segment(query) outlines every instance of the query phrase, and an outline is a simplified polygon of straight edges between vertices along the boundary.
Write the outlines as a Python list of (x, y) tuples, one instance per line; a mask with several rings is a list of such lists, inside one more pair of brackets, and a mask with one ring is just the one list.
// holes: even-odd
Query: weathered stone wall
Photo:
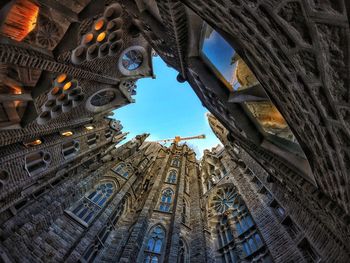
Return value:
[[(236, 173), (233, 177), (236, 182), (237, 187), (241, 189), (242, 196), (244, 196), (248, 206), (252, 205), (251, 211), (260, 229), (266, 229), (260, 233), (267, 235), (265, 239), (275, 260), (284, 260), (283, 253), (293, 253), (287, 257), (295, 256), (298, 262), (303, 241), (307, 240), (322, 260), (329, 261), (346, 262), (350, 258), (348, 243), (348, 234), (349, 229), (347, 223), (342, 220), (342, 214), (339, 216), (331, 210), (329, 201), (322, 193), (322, 191), (312, 188), (308, 188), (298, 180), (293, 180), (292, 178), (282, 179), (278, 176), (278, 172), (265, 169), (244, 150), (236, 144), (230, 142), (227, 138), (228, 132), (219, 122), (214, 119), (210, 119), (210, 123), (213, 130), (225, 146), (225, 157), (223, 161), (227, 167), (233, 167)], [(274, 206), (276, 203), (284, 209), (285, 213), (282, 218), (275, 215)], [(299, 233), (292, 235), (288, 233), (289, 227), (287, 222), (292, 221), (297, 228)], [(279, 239), (285, 240), (281, 243)], [(309, 194), (304, 193), (309, 190)], [(275, 230), (277, 234), (273, 234)], [(235, 162), (237, 167), (234, 166)]]

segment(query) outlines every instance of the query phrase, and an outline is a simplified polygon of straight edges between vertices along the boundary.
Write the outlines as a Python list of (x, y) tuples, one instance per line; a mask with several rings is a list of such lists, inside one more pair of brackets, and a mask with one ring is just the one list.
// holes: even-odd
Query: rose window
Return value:
[(142, 53), (138, 50), (130, 50), (123, 55), (122, 60), (122, 64), (124, 68), (130, 71), (135, 70), (140, 67), (143, 61), (143, 57)]

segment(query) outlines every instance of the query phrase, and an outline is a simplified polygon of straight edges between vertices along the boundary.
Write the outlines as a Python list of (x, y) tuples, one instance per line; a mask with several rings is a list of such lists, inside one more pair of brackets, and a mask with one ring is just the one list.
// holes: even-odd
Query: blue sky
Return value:
[(128, 140), (139, 134), (146, 133), (151, 133), (147, 140), (152, 141), (163, 139), (172, 138), (178, 135), (182, 137), (206, 134), (206, 139), (191, 140), (186, 143), (195, 150), (198, 159), (200, 158), (204, 149), (209, 149), (220, 143), (210, 128), (206, 117), (207, 109), (203, 107), (200, 101), (188, 83), (180, 83), (176, 81), (177, 71), (167, 66), (160, 57), (154, 57), (153, 62), (154, 72), (157, 79), (146, 78), (138, 80), (137, 85), (137, 95), (133, 97), (137, 103), (130, 104), (114, 111), (114, 118), (121, 121), (124, 132), (130, 132), (126, 140)]
[[(235, 53), (234, 49), (215, 31), (212, 31), (210, 35), (204, 39), (202, 50), (207, 57), (211, 62), (224, 77), (229, 83), (232, 78), (234, 71), (234, 67), (231, 63), (232, 58)], [(209, 32), (212, 29), (208, 28)]]

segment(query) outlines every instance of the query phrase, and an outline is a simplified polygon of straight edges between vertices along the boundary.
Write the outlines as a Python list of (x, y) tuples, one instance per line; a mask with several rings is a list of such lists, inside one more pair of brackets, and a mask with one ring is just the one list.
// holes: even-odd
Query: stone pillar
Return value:
[(192, 231), (191, 231), (190, 252), (190, 262), (192, 263), (215, 262), (211, 254), (211, 244), (208, 243), (209, 239), (208, 237), (209, 233), (206, 231), (206, 227), (204, 222), (208, 222), (206, 218), (202, 211), (201, 197), (202, 197), (201, 185), (201, 181), (199, 177), (199, 168), (197, 164), (193, 164), (189, 170), (190, 179), (191, 199), (191, 211), (190, 218)]

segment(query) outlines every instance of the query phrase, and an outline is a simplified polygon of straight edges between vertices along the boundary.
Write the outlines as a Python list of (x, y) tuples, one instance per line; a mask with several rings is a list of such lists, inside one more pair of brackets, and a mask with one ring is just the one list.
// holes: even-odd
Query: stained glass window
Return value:
[(165, 189), (162, 194), (161, 199), (159, 210), (169, 212), (171, 207), (173, 191), (170, 189)]
[(143, 57), (142, 53), (138, 50), (130, 50), (123, 55), (122, 60), (122, 64), (124, 68), (130, 71), (135, 70), (140, 67), (143, 61)]
[(129, 170), (126, 165), (125, 163), (119, 163), (118, 165), (111, 169), (113, 170), (113, 171), (126, 178), (128, 178), (129, 174)]
[(217, 193), (217, 195), (213, 197), (212, 204), (212, 205), (218, 213), (223, 213), (228, 209), (231, 207), (232, 207), (236, 197), (236, 193), (233, 187), (229, 187), (227, 188), (220, 188)]
[(147, 242), (147, 245), (145, 253), (145, 258), (144, 262), (147, 263), (155, 263), (159, 261), (160, 255), (162, 251), (163, 243), (165, 237), (165, 233), (162, 227), (158, 226), (156, 226), (151, 233), (149, 238)]
[(170, 183), (176, 183), (177, 172), (175, 170), (171, 170), (167, 178), (167, 182)]
[(110, 182), (105, 182), (99, 184), (93, 191), (89, 193), (78, 202), (69, 212), (87, 224), (91, 222), (96, 215), (106, 204), (113, 194), (115, 190), (114, 184)]
[(172, 166), (177, 167), (179, 167), (180, 163), (179, 159), (176, 157), (172, 160)]

